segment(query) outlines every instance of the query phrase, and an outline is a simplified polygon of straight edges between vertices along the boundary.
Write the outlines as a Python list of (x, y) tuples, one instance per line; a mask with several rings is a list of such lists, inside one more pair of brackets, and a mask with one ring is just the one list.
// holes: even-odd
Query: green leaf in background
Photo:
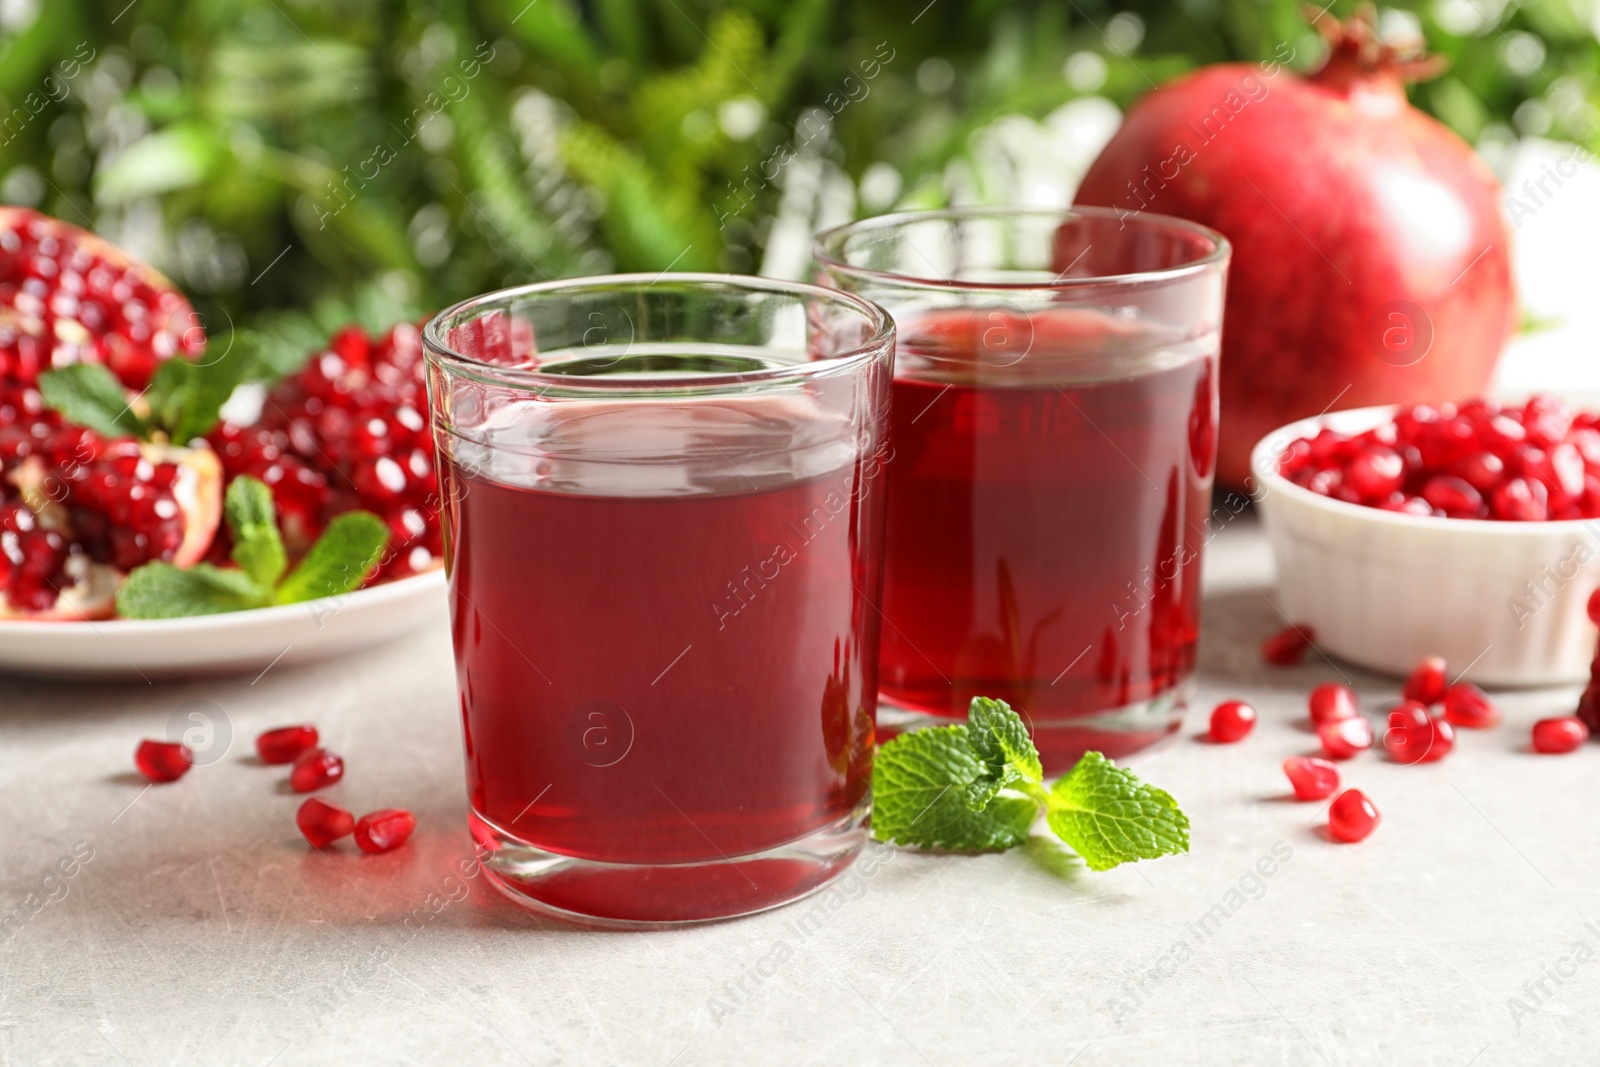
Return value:
[[(756, 269), (771, 239), (846, 213), (1020, 195), (988, 134), (1032, 122), (1044, 147), (1021, 170), (1067, 189), (1075, 178), (1074, 134), (1050, 118), (1062, 105), (1092, 97), (1121, 109), (1177, 74), (1210, 62), (1267, 60), (1291, 48), (1296, 71), (1316, 65), (1321, 47), (1297, 0), (1095, 0), (1074, 6), (1007, 0), (850, 4), (828, 0), (725, 0), (705, 5), (666, 0), (503, 0), (456, 5), (406, 0), (377, 5), (146, 0), (112, 19), (84, 0), (19, 5), (0, 33), (0, 113), (14, 117), (0, 146), (0, 195), (99, 231), (164, 272), (188, 293), (215, 336), (234, 326), (263, 331), (329, 297), (347, 302), (368, 285), (406, 293), (422, 311), (521, 281), (623, 270)], [(1397, 0), (1382, 7), (1379, 30), (1396, 36), (1418, 29), (1453, 65), (1447, 78), (1410, 88), (1411, 100), (1483, 147), (1491, 163), (1502, 168), (1519, 139), (1538, 137), (1600, 146), (1600, 51), (1588, 9), (1570, 0), (1518, 4)], [(870, 170), (887, 179), (886, 203), (867, 204), (855, 191)], [(795, 130), (802, 115), (827, 114), (826, 132), (811, 142)], [(1356, 0), (1339, 0), (1324, 17), (1349, 17)], [(804, 169), (775, 162), (787, 148), (804, 157)]]
[(1105, 870), (1125, 862), (1185, 852), (1189, 849), (1189, 821), (1168, 793), (1145, 783), (1098, 752), (1090, 752), (1066, 775), (1058, 780), (1049, 793), (1047, 821), (1053, 831), (1079, 855), (1092, 870)]
[(97, 201), (108, 204), (124, 203), (142, 197), (158, 195), (191, 188), (203, 182), (224, 154), (215, 129), (198, 122), (182, 122), (148, 134), (120, 153), (110, 165), (96, 176), (94, 186)]
[(44, 402), (68, 420), (106, 436), (115, 437), (141, 434), (145, 428), (144, 422), (132, 409), (128, 395), (116, 377), (102, 364), (77, 363), (39, 374), (39, 389)]
[(132, 619), (164, 619), (224, 613), (265, 606), (270, 602), (269, 593), (241, 571), (230, 570), (203, 563), (184, 570), (165, 562), (151, 562), (134, 569), (120, 587), (116, 599), (118, 615)]
[(350, 511), (335, 517), (301, 562), (277, 588), (276, 599), (279, 603), (293, 603), (344, 594), (358, 588), (379, 562), (390, 537), (389, 527), (375, 515), (364, 511)]
[(269, 589), (277, 585), (287, 566), (286, 554), (276, 521), (273, 497), (270, 488), (258, 479), (242, 475), (235, 478), (228, 488), (225, 500), (225, 515), (234, 543), (230, 558), (259, 585)]

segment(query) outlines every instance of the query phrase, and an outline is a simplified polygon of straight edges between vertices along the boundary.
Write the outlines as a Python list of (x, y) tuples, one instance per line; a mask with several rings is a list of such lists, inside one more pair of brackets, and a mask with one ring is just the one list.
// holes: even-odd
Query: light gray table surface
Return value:
[[(445, 616), (410, 636), (350, 659), (247, 678), (150, 685), (83, 686), (0, 680), (0, 913), (23, 907), (27, 921), (0, 931), (0, 1064), (737, 1064), (1297, 1064), (1594, 1062), (1600, 1033), (1599, 747), (1561, 758), (1527, 753), (1528, 724), (1574, 705), (1573, 689), (1503, 694), (1504, 728), (1464, 735), (1444, 763), (1400, 768), (1369, 754), (1344, 768), (1383, 810), (1381, 828), (1361, 846), (1335, 845), (1320, 831), (1322, 805), (1289, 802), (1281, 759), (1316, 748), (1302, 723), (1304, 692), (1343, 671), (1371, 703), (1394, 695), (1397, 682), (1319, 661), (1283, 671), (1262, 666), (1256, 645), (1276, 627), (1270, 555), (1250, 518), (1222, 532), (1209, 549), (1199, 697), (1177, 742), (1133, 765), (1179, 799), (1193, 820), (1193, 853), (1098, 874), (1035, 849), (970, 858), (888, 851), (871, 874), (831, 897), (803, 933), (794, 924), (808, 903), (739, 921), (659, 932), (609, 933), (572, 928), (526, 914), (456, 867), (470, 855), (456, 706)], [(407, 805), (420, 819), (412, 844), (384, 857), (310, 851), (295, 832), (283, 771), (254, 764), (251, 741), (260, 729), (295, 720), (314, 720), (351, 768), (338, 792), (352, 809)], [(172, 710), (190, 699), (215, 701), (234, 732), (231, 752), (173, 785), (143, 789), (130, 760), (137, 738), (160, 735)], [(1207, 708), (1224, 696), (1250, 699), (1263, 713), (1255, 734), (1234, 747), (1199, 743)], [(45, 878), (75, 852), (72, 878)], [(32, 912), (29, 894), (53, 898)]]

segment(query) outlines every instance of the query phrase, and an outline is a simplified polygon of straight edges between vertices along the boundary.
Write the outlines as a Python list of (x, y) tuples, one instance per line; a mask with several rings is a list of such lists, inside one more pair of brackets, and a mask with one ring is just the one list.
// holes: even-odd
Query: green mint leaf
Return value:
[(246, 574), (202, 563), (188, 569), (181, 569), (165, 562), (152, 562), (136, 568), (129, 574), (117, 593), (117, 612), (124, 618), (165, 619), (236, 611), (263, 606), (270, 602), (269, 594)]
[(883, 746), (876, 755), (873, 774), (873, 825), (876, 838), (901, 844), (958, 851), (974, 851), (1009, 848), (1024, 842), (1039, 811), (1036, 802), (1030, 798), (998, 795), (998, 787), (989, 796), (983, 810), (975, 810), (968, 804), (969, 788), (987, 775), (987, 768), (974, 752), (968, 726), (947, 726), (922, 729), (903, 734)]
[(287, 561), (284, 547), (275, 518), (273, 495), (269, 487), (258, 479), (241, 475), (230, 484), (225, 499), (225, 516), (234, 541), (231, 559), (260, 586), (270, 589), (276, 585), (286, 569)]
[(342, 594), (357, 589), (376, 566), (390, 537), (388, 525), (371, 513), (357, 510), (344, 513), (334, 518), (298, 566), (278, 587), (275, 599), (280, 603), (293, 603)]
[(166, 360), (157, 368), (146, 394), (151, 409), (152, 421), (166, 431), (172, 441), (182, 444), (203, 436), (217, 425), (220, 410), (252, 367), (249, 354), (229, 348), (220, 354), (203, 353), (199, 361), (177, 358)]
[(1002, 776), (1008, 770), (1014, 771), (1018, 779), (1037, 784), (1043, 781), (1043, 770), (1038, 752), (1021, 717), (1006, 702), (976, 696), (969, 705), (970, 739), (974, 752), (993, 776)]
[(142, 419), (132, 411), (128, 395), (119, 381), (105, 366), (99, 364), (77, 363), (39, 374), (38, 383), (44, 402), (70, 421), (106, 436), (117, 437), (141, 434), (145, 427)]
[(1189, 821), (1169, 793), (1149, 785), (1097, 752), (1088, 752), (1070, 772), (1058, 780), (1049, 792), (1046, 814), (1049, 827), (1095, 871), (1107, 870), (1125, 862), (1189, 851)]

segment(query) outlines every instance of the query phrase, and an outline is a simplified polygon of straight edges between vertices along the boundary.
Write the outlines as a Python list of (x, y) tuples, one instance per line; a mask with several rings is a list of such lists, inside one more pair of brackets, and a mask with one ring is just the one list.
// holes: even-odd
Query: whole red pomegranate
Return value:
[[(1495, 177), (1470, 147), (1439, 123), (1408, 106), (1404, 82), (1438, 71), (1434, 62), (1376, 39), (1369, 10), (1342, 24), (1325, 15), (1317, 24), (1331, 46), (1323, 67), (1304, 80), (1274, 63), (1210, 66), (1161, 88), (1139, 101), (1088, 172), (1077, 194), (1077, 203), (1172, 215), (1210, 225), (1234, 244), (1223, 331), (1219, 479), (1229, 484), (1245, 484), (1250, 447), (1279, 425), (1332, 408), (1442, 400), (1483, 391), (1515, 317), (1509, 238)], [(1277, 60), (1293, 58), (1286, 45)]]

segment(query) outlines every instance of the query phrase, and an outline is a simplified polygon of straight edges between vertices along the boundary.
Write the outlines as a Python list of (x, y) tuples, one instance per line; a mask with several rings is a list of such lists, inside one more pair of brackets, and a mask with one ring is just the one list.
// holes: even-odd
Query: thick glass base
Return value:
[(766, 851), (686, 864), (652, 865), (601, 862), (552, 853), (522, 840), (469, 810), (469, 823), (483, 858), (483, 868), (495, 886), (514, 901), (540, 913), (589, 925), (631, 928), (705, 922), (753, 914), (801, 899), (823, 888), (845, 872), (867, 840), (870, 797), (846, 817), (797, 840)]
[[(1162, 746), (1176, 735), (1195, 687), (1192, 679), (1150, 699), (1101, 712), (1055, 720), (1041, 720), (1023, 712), (1047, 775), (1064, 774), (1088, 751), (1098, 751), (1113, 759), (1121, 759)], [(898, 707), (880, 695), (876, 729), (880, 742), (907, 731), (928, 726), (950, 725), (967, 721)]]

